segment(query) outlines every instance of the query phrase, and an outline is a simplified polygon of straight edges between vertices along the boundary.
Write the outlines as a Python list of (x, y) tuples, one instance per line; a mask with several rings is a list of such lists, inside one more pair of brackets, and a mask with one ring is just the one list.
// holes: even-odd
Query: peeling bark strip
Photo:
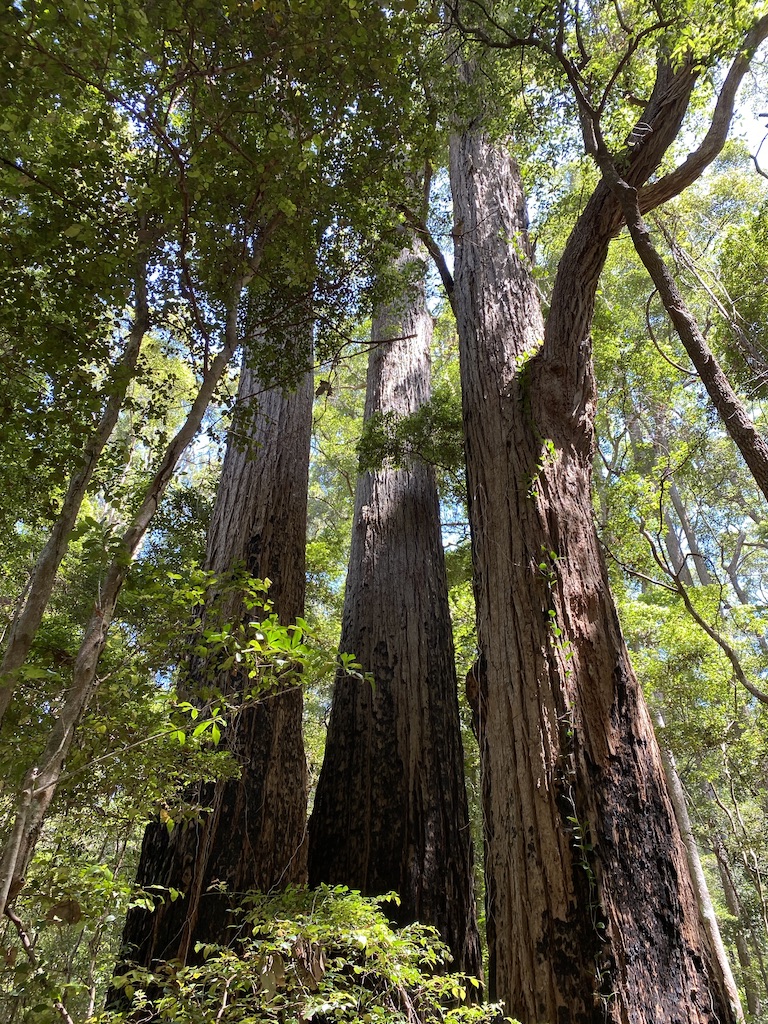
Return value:
[[(371, 895), (396, 890), (403, 903), (390, 911), (402, 924), (416, 920), (436, 926), (453, 953), (456, 968), (477, 975), (481, 962), (473, 896), (471, 843), (463, 770), (455, 668), (436, 486), (432, 468), (417, 462), (404, 469), (382, 468), (359, 477), (340, 650), (354, 653), (365, 670), (373, 673), (375, 686), (341, 675), (337, 676), (325, 755), (309, 829), (309, 883), (344, 883)], [(377, 412), (405, 415), (415, 412), (430, 396), (429, 348), (432, 328), (422, 286), (378, 313), (374, 321), (368, 373), (366, 419)], [(401, 259), (404, 265), (414, 258), (407, 250)]]
[[(735, 1020), (714, 972), (707, 939), (701, 925), (650, 719), (624, 646), (593, 521), (591, 479), (595, 390), (588, 333), (598, 277), (621, 214), (606, 185), (599, 185), (571, 237), (560, 266), (545, 334), (530, 265), (524, 204), (517, 166), (502, 148), (475, 131), (451, 139), (451, 174), (456, 222), (455, 301), (458, 322), (480, 658), (480, 738), (485, 822), (491, 995), (505, 1000), (506, 1012), (528, 1024), (708, 1024)], [(631, 172), (637, 181), (653, 165), (646, 151)]]
[[(162, 959), (188, 960), (196, 942), (231, 943), (236, 936), (231, 908), (239, 906), (243, 892), (255, 889), (264, 891), (306, 882), (306, 819), (307, 777), (302, 732), (302, 693), (296, 686), (243, 709), (223, 736), (241, 768), (241, 778), (201, 785), (191, 798), (203, 808), (211, 808), (200, 824), (177, 825), (169, 835), (164, 823), (150, 823), (145, 833), (137, 878), (138, 884), (178, 888), (186, 898), (161, 905), (152, 913), (136, 907), (128, 912), (123, 938), (123, 957), (147, 967)], [(284, 395), (280, 390), (262, 391), (255, 374), (244, 366), (239, 386), (238, 403), (253, 402), (258, 406), (245, 443), (230, 438), (208, 536), (206, 565), (212, 571), (222, 574), (241, 563), (252, 576), (272, 579), (269, 597), (282, 624), (289, 624), (304, 613), (305, 549), (313, 377), (308, 372), (295, 394)], [(235, 692), (243, 683), (234, 675), (218, 684)], [(245, 613), (239, 605), (228, 610), (228, 621), (238, 621)], [(225, 883), (228, 892), (216, 891), (215, 882)]]

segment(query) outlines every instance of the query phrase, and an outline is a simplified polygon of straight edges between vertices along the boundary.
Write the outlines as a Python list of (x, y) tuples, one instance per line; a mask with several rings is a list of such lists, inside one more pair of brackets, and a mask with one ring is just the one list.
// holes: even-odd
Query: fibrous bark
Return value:
[[(161, 822), (150, 823), (145, 833), (137, 879), (139, 885), (158, 885), (181, 890), (185, 899), (165, 902), (151, 913), (137, 907), (128, 912), (123, 939), (123, 958), (148, 967), (158, 960), (176, 958), (186, 962), (198, 942), (229, 944), (236, 936), (237, 919), (232, 912), (246, 890), (268, 890), (306, 881), (306, 767), (302, 734), (302, 698), (299, 686), (291, 687), (248, 703), (237, 712), (223, 739), (239, 765), (240, 777), (201, 785), (188, 798), (208, 811), (197, 824), (176, 825), (170, 834)], [(239, 388), (239, 401), (257, 403), (245, 440), (229, 440), (207, 543), (207, 567), (218, 575), (242, 565), (252, 577), (271, 579), (269, 597), (282, 624), (291, 624), (304, 610), (306, 517), (313, 380), (308, 372), (295, 393), (261, 389), (256, 375), (244, 365)], [(232, 694), (252, 685), (236, 672), (218, 680), (218, 685)], [(229, 610), (229, 621), (243, 620), (247, 612), (240, 602)], [(188, 686), (193, 694), (195, 677), (205, 679), (205, 665), (193, 666)]]
[[(479, 974), (480, 954), (473, 896), (471, 839), (464, 782), (455, 668), (436, 484), (432, 468), (415, 460), (404, 469), (387, 466), (361, 475), (357, 484), (352, 542), (342, 624), (341, 651), (352, 652), (374, 680), (373, 686), (340, 672), (336, 680), (325, 755), (310, 823), (309, 883), (343, 883), (372, 895), (396, 891), (403, 902), (390, 912), (401, 924), (416, 920), (436, 926), (451, 950), (457, 969)], [(367, 382), (366, 419), (376, 413), (413, 414), (429, 398), (431, 319), (424, 305), (423, 286), (412, 287), (397, 302), (379, 310), (374, 320)], [(406, 251), (403, 263), (414, 257)]]
[[(589, 332), (597, 281), (622, 213), (605, 185), (598, 186), (569, 241), (559, 269), (545, 331), (531, 269), (524, 203), (517, 168), (502, 147), (474, 129), (452, 139), (451, 170), (456, 226), (455, 305), (459, 330), (468, 480), (480, 656), (478, 665), (491, 994), (506, 1001), (506, 1011), (526, 1024), (551, 1021), (561, 1024), (685, 1024), (734, 1019), (711, 965), (650, 719), (622, 638), (593, 521), (591, 478), (595, 392)], [(671, 136), (670, 107), (661, 94), (651, 100), (663, 113), (653, 145)], [(642, 181), (653, 167), (653, 153), (638, 154), (632, 172)], [(682, 77), (676, 84), (674, 122), (686, 105)]]

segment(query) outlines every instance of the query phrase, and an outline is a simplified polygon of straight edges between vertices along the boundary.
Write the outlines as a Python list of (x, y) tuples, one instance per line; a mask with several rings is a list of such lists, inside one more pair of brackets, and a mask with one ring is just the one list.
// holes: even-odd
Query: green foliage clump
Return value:
[(431, 399), (411, 415), (400, 417), (393, 413), (376, 413), (365, 424), (358, 448), (361, 470), (375, 469), (385, 461), (401, 467), (415, 458), (447, 470), (455, 470), (463, 463), (463, 443), (461, 429), (461, 408), (459, 391), (448, 382), (440, 382), (435, 385)]
[[(239, 769), (227, 746), (237, 715), (279, 686), (304, 684), (331, 674), (337, 663), (337, 649), (323, 646), (303, 618), (286, 627), (277, 621), (268, 598), (269, 581), (251, 578), (238, 566), (227, 574), (213, 574), (186, 562), (184, 575), (166, 570), (155, 576), (156, 562), (138, 574), (141, 598), (135, 595), (135, 622), (120, 619), (104, 657), (105, 677), (79, 727), (45, 832), (15, 904), (16, 920), (0, 923), (0, 1023), (34, 1024), (61, 1019), (83, 1023), (100, 1007), (117, 958), (124, 915), (129, 906), (180, 898), (179, 891), (132, 890), (140, 842), (147, 819), (154, 816), (171, 831), (208, 812), (188, 796), (190, 783), (234, 777)], [(9, 830), (12, 807), (10, 796), (30, 749), (34, 749), (57, 707), (59, 677), (49, 668), (29, 665), (22, 683), (23, 700), (14, 707), (13, 729), (0, 745), (3, 784), (0, 788), (0, 827)], [(356, 674), (359, 667), (350, 656), (341, 658), (347, 674)], [(231, 612), (244, 608), (247, 621)], [(190, 680), (190, 662), (200, 671)], [(139, 624), (139, 604), (146, 622)]]
[(152, 972), (134, 969), (116, 979), (116, 986), (131, 1007), (98, 1016), (98, 1024), (110, 1024), (151, 1014), (157, 1021), (288, 1022), (298, 1021), (397, 1022), (441, 1022), (445, 1024), (479, 1024), (503, 1019), (500, 1005), (470, 1003), (479, 994), (480, 982), (464, 975), (444, 973), (451, 956), (433, 929), (416, 923), (395, 931), (386, 919), (386, 904), (397, 900), (395, 894), (369, 899), (343, 886), (321, 887), (317, 890), (292, 889), (277, 895), (250, 894), (243, 909), (235, 948), (197, 945), (197, 963), (183, 966), (174, 961), (161, 964)]

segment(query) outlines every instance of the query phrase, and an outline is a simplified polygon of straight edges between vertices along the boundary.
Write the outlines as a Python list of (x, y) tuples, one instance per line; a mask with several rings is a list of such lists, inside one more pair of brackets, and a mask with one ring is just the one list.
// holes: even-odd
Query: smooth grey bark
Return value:
[[(456, 228), (454, 303), (458, 320), (480, 659), (478, 665), (491, 994), (505, 1001), (506, 1011), (523, 1022), (685, 1024), (734, 1019), (716, 975), (699, 916), (650, 718), (623, 642), (594, 525), (590, 494), (595, 393), (589, 333), (596, 288), (610, 239), (621, 224), (621, 210), (605, 184), (598, 185), (570, 238), (559, 268), (545, 331), (532, 273), (523, 197), (516, 165), (503, 148), (474, 127), (451, 139), (451, 172)], [(659, 123), (650, 147), (636, 156), (631, 172), (642, 181), (676, 133), (686, 104), (686, 70), (658, 81), (647, 120)]]
[[(375, 685), (339, 673), (335, 685), (326, 749), (310, 823), (309, 884), (342, 883), (374, 895), (396, 890), (402, 903), (387, 910), (400, 924), (416, 920), (435, 926), (451, 950), (456, 968), (479, 976), (481, 960), (473, 893), (472, 849), (464, 781), (455, 667), (436, 484), (433, 469), (415, 459), (405, 468), (384, 467), (360, 475), (356, 492), (352, 542), (342, 624), (341, 651), (354, 654)], [(375, 315), (369, 361), (365, 416), (392, 413), (402, 417), (415, 412), (429, 399), (431, 323), (421, 282)], [(405, 251), (400, 264), (412, 263), (413, 252)]]
[[(735, 541), (733, 554), (726, 568), (726, 572), (736, 595), (740, 603), (745, 605), (750, 603), (747, 593), (741, 585), (738, 574), (738, 570), (742, 555), (744, 543), (747, 536), (745, 530), (740, 530)], [(766, 654), (768, 654), (768, 647), (764, 647), (765, 640), (760, 644)]]
[(73, 680), (61, 710), (51, 729), (41, 758), (27, 770), (18, 798), (13, 828), (0, 857), (0, 907), (5, 911), (22, 887), (27, 868), (33, 855), (79, 721), (98, 685), (97, 672), (121, 589), (136, 554), (181, 457), (199, 429), (212, 397), (237, 347), (237, 320), (239, 297), (245, 282), (241, 281), (232, 289), (223, 344), (204, 377), (186, 419), (168, 446), (145, 492), (141, 505), (121, 538), (117, 554), (107, 571), (73, 666)]
[(680, 544), (675, 523), (670, 512), (668, 510), (664, 512), (664, 523), (666, 527), (665, 545), (673, 572), (678, 580), (686, 586), (693, 586), (693, 580)]
[[(190, 960), (197, 942), (231, 944), (237, 937), (238, 918), (234, 912), (248, 890), (268, 891), (306, 882), (306, 827), (307, 775), (302, 732), (302, 692), (296, 683), (248, 703), (237, 712), (222, 738), (241, 769), (238, 778), (197, 785), (187, 796), (191, 803), (210, 810), (197, 822), (176, 825), (170, 835), (162, 822), (153, 822), (146, 828), (137, 876), (137, 884), (173, 887), (185, 893), (185, 899), (160, 905), (151, 913), (136, 907), (128, 912), (123, 937), (123, 959), (148, 967), (163, 959)], [(245, 414), (243, 431), (229, 441), (207, 540), (206, 568), (223, 576), (240, 565), (253, 577), (271, 579), (269, 598), (281, 623), (287, 626), (304, 612), (308, 477), (313, 394), (311, 372), (307, 372), (294, 393), (263, 389), (254, 371), (243, 365), (237, 402), (257, 411)], [(232, 670), (218, 677), (217, 686), (233, 696), (254, 685), (241, 671)], [(186, 686), (190, 699), (195, 699), (195, 686), (205, 682), (208, 668), (204, 659), (192, 665)], [(223, 610), (226, 620), (236, 623), (252, 617), (237, 594)], [(306, 330), (306, 352), (311, 350), (311, 325)]]
[[(717, 967), (721, 975), (723, 986), (728, 996), (736, 1020), (744, 1022), (744, 1015), (736, 984), (725, 949), (709, 891), (690, 819), (685, 795), (673, 754), (661, 738), (659, 743), (668, 789), (683, 842), (685, 846), (691, 878), (699, 907), (699, 912), (708, 936)], [(665, 724), (662, 713), (656, 712), (657, 737), (663, 734)]]
[[(665, 509), (662, 517), (666, 528), (665, 545), (674, 576), (680, 585), (693, 586), (693, 578), (680, 542), (678, 528), (670, 511)], [(643, 439), (640, 422), (638, 416), (632, 416), (627, 423), (633, 456), (641, 472), (647, 476), (654, 472), (654, 466), (661, 444), (660, 432), (657, 427), (653, 432), (651, 453), (644, 453), (642, 447)], [(690, 551), (696, 550), (698, 561), (695, 562), (697, 570), (701, 572), (699, 561), (706, 572), (706, 565), (700, 555), (693, 531), (676, 484), (672, 481), (669, 489), (675, 511), (677, 512), (681, 527)]]
[(690, 554), (694, 564), (699, 581), (702, 586), (712, 585), (713, 580), (699, 546), (697, 538), (678, 488), (673, 479), (669, 487), (670, 496), (672, 503), (685, 535)]
[[(671, 514), (667, 511), (664, 515), (667, 531), (665, 539), (667, 558), (662, 555), (650, 534), (642, 527), (641, 532), (648, 543), (652, 555), (660, 570), (671, 579), (671, 588), (679, 594), (689, 615), (721, 649), (731, 663), (735, 677), (748, 692), (762, 703), (768, 704), (768, 694), (758, 686), (746, 675), (737, 652), (730, 644), (722, 633), (713, 627), (700, 613), (692, 602), (687, 588), (695, 585), (678, 540)], [(703, 586), (711, 585), (713, 581), (705, 560), (700, 551), (697, 539), (675, 481), (671, 481), (669, 490), (673, 505), (682, 525), (696, 570), (699, 583)], [(734, 556), (726, 570), (736, 593), (741, 603), (748, 604), (747, 596), (739, 584), (736, 569), (744, 534), (737, 538)], [(637, 434), (636, 427), (630, 424), (629, 430), (635, 444)], [(760, 637), (758, 641), (762, 649), (768, 649), (765, 641)], [(645, 459), (645, 470), (650, 471), (650, 463)]]
[(22, 606), (12, 625), (0, 666), (0, 726), (11, 702), (20, 670), (30, 650), (52, 592), (57, 572), (67, 550), (69, 539), (100, 456), (114, 429), (129, 385), (134, 375), (141, 345), (149, 326), (149, 311), (146, 276), (147, 271), (146, 258), (138, 260), (134, 283), (134, 317), (124, 352), (113, 370), (108, 397), (96, 430), (85, 446), (81, 463), (70, 479), (61, 510), (48, 538), (36, 561)]
[[(728, 911), (735, 920), (734, 937), (749, 1012), (756, 1017), (761, 1011), (760, 994), (756, 985), (752, 957), (746, 935), (746, 929), (744, 923), (744, 911), (734, 882), (729, 857), (722, 837), (716, 830), (711, 833), (711, 841), (716, 860)], [(766, 980), (763, 972), (764, 987)]]

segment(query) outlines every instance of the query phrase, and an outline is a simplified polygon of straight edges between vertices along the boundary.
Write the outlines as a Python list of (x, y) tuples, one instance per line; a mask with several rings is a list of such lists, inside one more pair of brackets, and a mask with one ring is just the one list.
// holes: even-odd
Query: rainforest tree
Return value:
[[(372, 130), (397, 149), (392, 119), (404, 126), (414, 112), (406, 43), (418, 30), (407, 10), (394, 10), (389, 18), (373, 6), (363, 22), (358, 11), (307, 4), (288, 30), (280, 14), (265, 6), (229, 14), (202, 6), (183, 12), (171, 1), (148, 12), (98, 9), (92, 17), (74, 8), (60, 25), (43, 6), (15, 7), (5, 30), (16, 57), (10, 82), (28, 90), (35, 74), (63, 93), (72, 108), (94, 96), (116, 118), (137, 154), (132, 176), (124, 175), (116, 204), (140, 257), (122, 282), (135, 309), (124, 355), (110, 375), (99, 423), (87, 446), (85, 463), (75, 471), (52, 538), (21, 600), (20, 629), (4, 682), (4, 705), (9, 702), (23, 657), (31, 644), (93, 468), (109, 434), (146, 325), (148, 303), (162, 311), (155, 325), (171, 345), (187, 350), (201, 381), (185, 422), (158, 458), (146, 487), (115, 528), (114, 553), (84, 631), (65, 698), (54, 705), (59, 712), (17, 791), (17, 813), (3, 852), (0, 895), (3, 905), (20, 890), (78, 723), (98, 686), (98, 668), (123, 583), (182, 455), (192, 441), (239, 345), (246, 344), (267, 378), (287, 380), (306, 371), (306, 361), (292, 366), (288, 346), (263, 344), (262, 330), (296, 287), (312, 285), (316, 313), (341, 318), (340, 308), (354, 303), (369, 253), (387, 251), (381, 236), (389, 218), (381, 198), (394, 186), (383, 150), (370, 144)], [(37, 128), (17, 110), (26, 163), (11, 161), (9, 172), (16, 187), (13, 227), (29, 235), (30, 203), (17, 181), (31, 182), (43, 205), (58, 188), (35, 169), (39, 151), (23, 135)], [(78, 158), (78, 147), (41, 148), (60, 176)], [(78, 220), (63, 235), (82, 240), (84, 260), (94, 255), (95, 234)], [(106, 302), (114, 297), (102, 282), (93, 302), (104, 305), (111, 319), (123, 315)], [(296, 48), (279, 44), (285, 33), (301, 35), (306, 45)], [(383, 60), (381, 38), (401, 40)], [(49, 291), (60, 287), (61, 266), (54, 264)], [(38, 87), (34, 103), (43, 108), (50, 95)], [(87, 150), (94, 141), (84, 132), (79, 144)], [(72, 119), (70, 108), (53, 118)], [(324, 230), (339, 217), (338, 231)], [(100, 106), (92, 120), (101, 126)]]
[[(24, 0), (0, 21), (4, 52), (0, 133), (0, 361), (4, 369), (2, 545), (4, 838), (0, 893), (5, 910), (3, 985), (16, 1020), (40, 999), (63, 1021), (94, 1009), (114, 961), (97, 950), (128, 890), (105, 872), (139, 854), (134, 837), (150, 825), (126, 940), (172, 1007), (205, 1007), (221, 1019), (280, 997), (299, 979), (304, 999), (326, 967), (311, 896), (287, 892), (268, 904), (287, 921), (259, 924), (259, 899), (240, 890), (303, 880), (304, 778), (294, 657), (282, 652), (284, 672), (236, 670), (237, 638), (301, 637), (225, 579), (235, 565), (274, 578), (270, 597), (283, 623), (300, 613), (302, 582), (291, 577), (292, 606), (282, 608), (283, 552), (260, 559), (267, 535), (299, 552), (304, 497), (284, 510), (273, 472), (302, 490), (305, 432), (284, 464), (278, 430), (249, 461), (232, 433), (206, 555), (194, 554), (208, 525), (196, 514), (184, 554), (174, 550), (196, 496), (190, 482), (215, 475), (197, 438), (229, 415), (235, 352), (247, 353), (239, 406), (264, 389), (256, 418), (234, 416), (243, 445), (296, 402), (309, 404), (308, 329), (324, 367), (320, 395), (332, 407), (338, 367), (375, 307), (368, 426), (412, 420), (424, 440), (425, 350), (428, 325), (421, 285), (380, 287), (403, 245), (403, 221), (434, 255), (458, 322), (479, 657), (470, 676), (483, 785), (490, 988), (521, 1021), (727, 1021), (737, 1017), (703, 932), (649, 717), (624, 644), (603, 553), (609, 549), (625, 635), (689, 789), (693, 827), (721, 878), (753, 1009), (768, 947), (761, 833), (764, 804), (764, 516), (758, 494), (696, 390), (693, 373), (660, 400), (642, 389), (659, 379), (659, 348), (681, 368), (686, 356), (668, 334), (637, 371), (619, 352), (636, 315), (636, 295), (604, 272), (612, 243), (628, 222), (670, 312), (702, 310), (675, 226), (653, 213), (689, 186), (721, 150), (738, 88), (767, 24), (749, 5), (561, 4), (548, 11), (456, 0), (440, 16), (418, 3), (256, 3), (44, 4)], [(401, 919), (434, 922), (463, 966), (477, 968), (467, 821), (435, 487), (426, 444), (360, 478), (342, 647), (374, 674), (373, 690), (347, 659), (338, 677), (326, 761), (313, 816), (309, 876), (402, 892)], [(760, 406), (743, 393), (763, 394), (761, 220), (745, 218), (729, 204), (721, 223), (741, 217), (710, 289), (728, 311), (751, 275), (760, 287), (744, 301), (735, 342), (702, 329), (752, 416), (745, 448), (760, 448)], [(433, 126), (450, 130), (455, 283), (431, 233), (439, 223), (402, 184), (441, 158)], [(309, 570), (320, 615), (333, 616), (342, 588), (324, 569), (340, 562), (344, 523), (333, 522), (333, 552)], [(547, 243), (550, 186), (559, 176), (572, 230), (558, 247)], [(553, 277), (535, 266), (516, 154), (536, 192), (538, 242)], [(402, 941), (374, 920), (326, 950), (371, 942), (371, 958)], [(198, 939), (225, 943), (255, 925), (268, 950), (246, 941), (182, 968), (161, 958), (199, 959)], [(388, 1012), (411, 1011), (429, 982), (408, 967), (402, 1001), (385, 982)], [(316, 897), (344, 930), (370, 903)], [(87, 1000), (68, 988), (88, 945)], [(659, 343), (662, 306), (643, 292), (648, 325)], [(67, 983), (48, 985), (45, 957), (54, 950)], [(193, 558), (206, 558), (218, 582), (200, 588)], [(595, 454), (600, 456), (598, 542), (591, 489)], [(666, 246), (677, 273), (676, 293), (656, 259)], [(715, 368), (692, 330), (687, 336), (700, 369)], [(215, 732), (232, 757), (188, 740)], [(323, 696), (313, 696), (312, 738), (322, 735)], [(347, 951), (338, 978), (372, 965)], [(300, 332), (289, 327), (298, 294), (305, 314)], [(73, 932), (98, 905), (93, 931)], [(315, 462), (315, 497), (328, 474)], [(275, 500), (243, 495), (238, 480)], [(353, 478), (350, 442), (342, 469)]]
[[(484, 800), (491, 988), (521, 1020), (709, 1020), (713, 1003), (721, 1020), (734, 1015), (702, 931), (649, 717), (620, 632), (593, 521), (591, 487), (595, 387), (589, 334), (597, 286), (611, 240), (622, 225), (622, 206), (605, 180), (597, 185), (566, 242), (544, 324), (533, 276), (524, 201), (516, 164), (477, 115), (453, 136), (451, 162), (455, 217), (456, 277), (453, 298), (459, 328), (470, 514), (480, 656), (477, 664)], [(639, 53), (655, 65), (639, 126), (619, 150), (624, 182), (639, 191), (651, 176), (678, 135), (698, 77), (698, 62), (686, 46), (676, 57), (667, 52), (668, 27), (655, 11), (634, 12), (632, 20), (604, 9), (598, 24), (567, 8), (529, 21), (474, 5), (453, 10), (456, 27), (484, 47), (542, 52), (573, 88), (579, 116), (586, 120), (583, 93), (613, 126), (617, 115), (614, 88)], [(676, 194), (701, 172), (725, 139), (718, 118), (704, 145), (678, 169), (649, 186), (640, 202), (647, 210)], [(600, 51), (609, 22), (616, 46), (593, 70), (582, 71)], [(754, 46), (760, 24), (734, 40), (734, 48)], [(740, 51), (725, 93), (747, 70)], [(637, 890), (655, 894), (647, 904), (637, 906)]]
[[(177, 959), (185, 963), (199, 942), (229, 943), (238, 922), (230, 911), (239, 905), (240, 894), (252, 889), (265, 890), (305, 881), (306, 770), (301, 730), (302, 704), (299, 682), (293, 678), (282, 687), (277, 679), (261, 680), (249, 654), (258, 650), (258, 610), (234, 586), (222, 601), (208, 596), (216, 612), (209, 618), (203, 609), (199, 629), (229, 631), (234, 648), (217, 649), (213, 658), (193, 657), (182, 689), (199, 703), (230, 699), (231, 725), (225, 730), (224, 743), (237, 762), (238, 776), (202, 786), (185, 798), (202, 818), (170, 827), (160, 819), (146, 828), (137, 878), (138, 885), (183, 893), (185, 899), (163, 900), (151, 913), (139, 906), (128, 913), (124, 935), (124, 957), (148, 967), (158, 960)], [(304, 613), (306, 512), (312, 403), (312, 375), (307, 372), (294, 395), (263, 388), (246, 363), (241, 373), (235, 428), (226, 453), (208, 537), (206, 568), (226, 582), (238, 569), (259, 580), (270, 580), (269, 603), (280, 623), (290, 625)], [(304, 360), (310, 359), (311, 322), (296, 325), (304, 338)]]
[[(434, 468), (414, 457), (402, 466), (386, 464), (363, 472), (357, 482), (352, 540), (341, 633), (341, 651), (354, 653), (370, 683), (340, 669), (335, 684), (324, 760), (310, 822), (309, 884), (342, 882), (373, 896), (396, 891), (401, 902), (390, 910), (394, 919), (406, 924), (416, 920), (436, 926), (451, 950), (458, 969), (479, 975), (481, 966), (473, 893), (472, 847), (464, 782), (454, 655)], [(398, 262), (402, 278), (396, 295), (374, 313), (368, 369), (365, 414), (367, 421), (416, 415), (429, 400), (432, 321), (425, 304), (421, 251), (405, 247)]]

